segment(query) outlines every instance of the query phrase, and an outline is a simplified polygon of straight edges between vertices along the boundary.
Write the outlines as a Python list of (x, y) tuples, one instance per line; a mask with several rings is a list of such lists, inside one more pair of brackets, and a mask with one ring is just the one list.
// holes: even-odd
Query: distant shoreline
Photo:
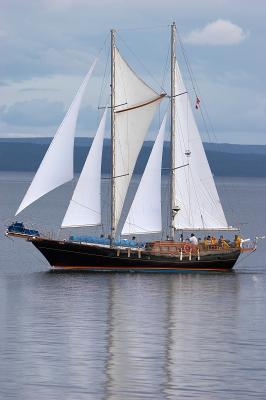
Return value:
[[(205, 150), (214, 176), (250, 177), (266, 177), (266, 145), (252, 145), (220, 144), (204, 143)], [(0, 171), (17, 171), (32, 172), (36, 171), (49, 145), (51, 138), (32, 138), (18, 139), (0, 138)], [(77, 138), (75, 143), (74, 158), (75, 159), (74, 168), (75, 172), (80, 172), (88, 152), (92, 139), (86, 138)], [(152, 141), (145, 142), (136, 165), (135, 174), (141, 174), (145, 166), (152, 147)], [(103, 173), (110, 173), (110, 140), (105, 138), (102, 169)], [(164, 147), (163, 164), (163, 168), (169, 168), (169, 142), (166, 142)]]

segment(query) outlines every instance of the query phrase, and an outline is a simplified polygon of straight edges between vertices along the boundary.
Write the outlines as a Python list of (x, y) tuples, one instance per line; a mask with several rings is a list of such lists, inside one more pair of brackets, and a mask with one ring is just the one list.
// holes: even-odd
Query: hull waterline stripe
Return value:
[(111, 266), (113, 267), (107, 266), (59, 266), (57, 265), (52, 267), (51, 269), (65, 270), (66, 268), (67, 270), (72, 269), (79, 269), (96, 270), (111, 271), (113, 270), (117, 272), (118, 271), (122, 269), (124, 269), (128, 271), (145, 271), (149, 272), (153, 270), (158, 271), (163, 270), (167, 270), (172, 271), (170, 270), (185, 271), (218, 271), (216, 272), (223, 271), (227, 271), (232, 268), (196, 268), (190, 267), (186, 268), (182, 267), (160, 267), (148, 266), (136, 268), (137, 267), (121, 266)]

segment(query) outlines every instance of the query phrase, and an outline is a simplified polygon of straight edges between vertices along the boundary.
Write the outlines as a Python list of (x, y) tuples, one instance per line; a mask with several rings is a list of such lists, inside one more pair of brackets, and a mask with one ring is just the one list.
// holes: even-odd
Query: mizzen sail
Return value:
[(228, 225), (220, 201), (199, 133), (192, 111), (189, 99), (178, 65), (176, 65), (175, 93), (176, 97), (176, 127), (174, 148), (175, 158), (175, 191), (174, 195), (175, 201), (175, 207), (180, 208), (174, 219), (174, 225), (175, 229), (207, 230), (210, 229), (227, 229)]
[(68, 208), (62, 223), (62, 228), (84, 226), (93, 226), (101, 224), (101, 167), (104, 135), (105, 129), (107, 109), (105, 109), (96, 134), (92, 144), (83, 168)]
[(92, 65), (81, 85), (64, 119), (56, 133), (53, 140), (48, 149), (20, 205), (16, 213), (16, 215), (39, 198), (61, 185), (73, 179), (73, 157), (74, 139), (76, 124), (81, 102), (83, 95), (97, 61), (97, 58)]

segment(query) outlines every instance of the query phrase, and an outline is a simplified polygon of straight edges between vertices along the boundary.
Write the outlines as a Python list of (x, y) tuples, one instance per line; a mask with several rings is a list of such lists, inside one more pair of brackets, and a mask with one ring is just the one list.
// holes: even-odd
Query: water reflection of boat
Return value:
[[(228, 247), (220, 243), (212, 244), (179, 241), (176, 237), (177, 232), (194, 231), (211, 232), (215, 231), (227, 232), (236, 230), (226, 220), (193, 114), (188, 95), (176, 59), (176, 26), (171, 24), (171, 94), (167, 96), (166, 92), (158, 93), (137, 76), (120, 54), (115, 41), (115, 31), (111, 30), (111, 130), (112, 152), (111, 199), (111, 226), (109, 238), (90, 238), (73, 235), (67, 240), (56, 240), (45, 237), (28, 237), (29, 241), (43, 254), (52, 267), (59, 269), (84, 269), (94, 271), (117, 271), (166, 272), (204, 270), (220, 271), (229, 270), (233, 267), (241, 252), (240, 246), (233, 242)], [(159, 104), (169, 96), (171, 111), (170, 125), (171, 129), (171, 148), (169, 225), (167, 239), (144, 243), (138, 240), (127, 240), (119, 238), (118, 226), (133, 171), (147, 131)], [(94, 67), (95, 61), (80, 88), (68, 112), (46, 154), (16, 214), (45, 194), (73, 178), (73, 150), (75, 126), (82, 97)], [(161, 203), (161, 165), (166, 119), (165, 115), (137, 191), (122, 229), (121, 235), (127, 236), (149, 234), (162, 231)], [(86, 161), (62, 224), (62, 228), (101, 225), (101, 168), (103, 141), (107, 111), (106, 107)], [(200, 100), (196, 95), (196, 108), (200, 108)]]
[[(106, 399), (145, 398), (146, 393), (148, 398), (172, 399), (189, 397), (201, 398), (204, 391), (204, 398), (212, 399), (218, 388), (228, 389), (228, 381), (232, 378), (228, 364), (233, 364), (238, 356), (237, 350), (232, 342), (232, 337), (239, 327), (239, 316), (237, 310), (240, 303), (239, 283), (240, 275), (232, 273), (221, 276), (216, 274), (182, 274), (171, 277), (167, 275), (161, 276), (151, 275), (139, 278), (139, 275), (123, 276), (115, 274), (110, 277), (108, 308), (108, 324), (106, 371)], [(229, 303), (231, 312), (227, 313)], [(212, 311), (215, 303), (215, 312)]]

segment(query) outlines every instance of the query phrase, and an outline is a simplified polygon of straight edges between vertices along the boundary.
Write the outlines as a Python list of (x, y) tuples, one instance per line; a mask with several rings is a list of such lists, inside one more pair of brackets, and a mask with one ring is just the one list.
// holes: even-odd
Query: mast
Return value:
[(111, 245), (115, 238), (115, 31), (113, 28), (111, 31), (111, 153), (112, 151), (111, 157), (111, 161), (112, 165), (111, 170)]
[(170, 152), (171, 152), (170, 157), (171, 161), (170, 172), (170, 225), (169, 234), (170, 232), (169, 238), (173, 241), (175, 233), (174, 222), (174, 218), (176, 214), (175, 199), (175, 139), (176, 123), (175, 119), (176, 109), (176, 95), (175, 91), (176, 69), (176, 26), (174, 21), (171, 26), (171, 129)]

